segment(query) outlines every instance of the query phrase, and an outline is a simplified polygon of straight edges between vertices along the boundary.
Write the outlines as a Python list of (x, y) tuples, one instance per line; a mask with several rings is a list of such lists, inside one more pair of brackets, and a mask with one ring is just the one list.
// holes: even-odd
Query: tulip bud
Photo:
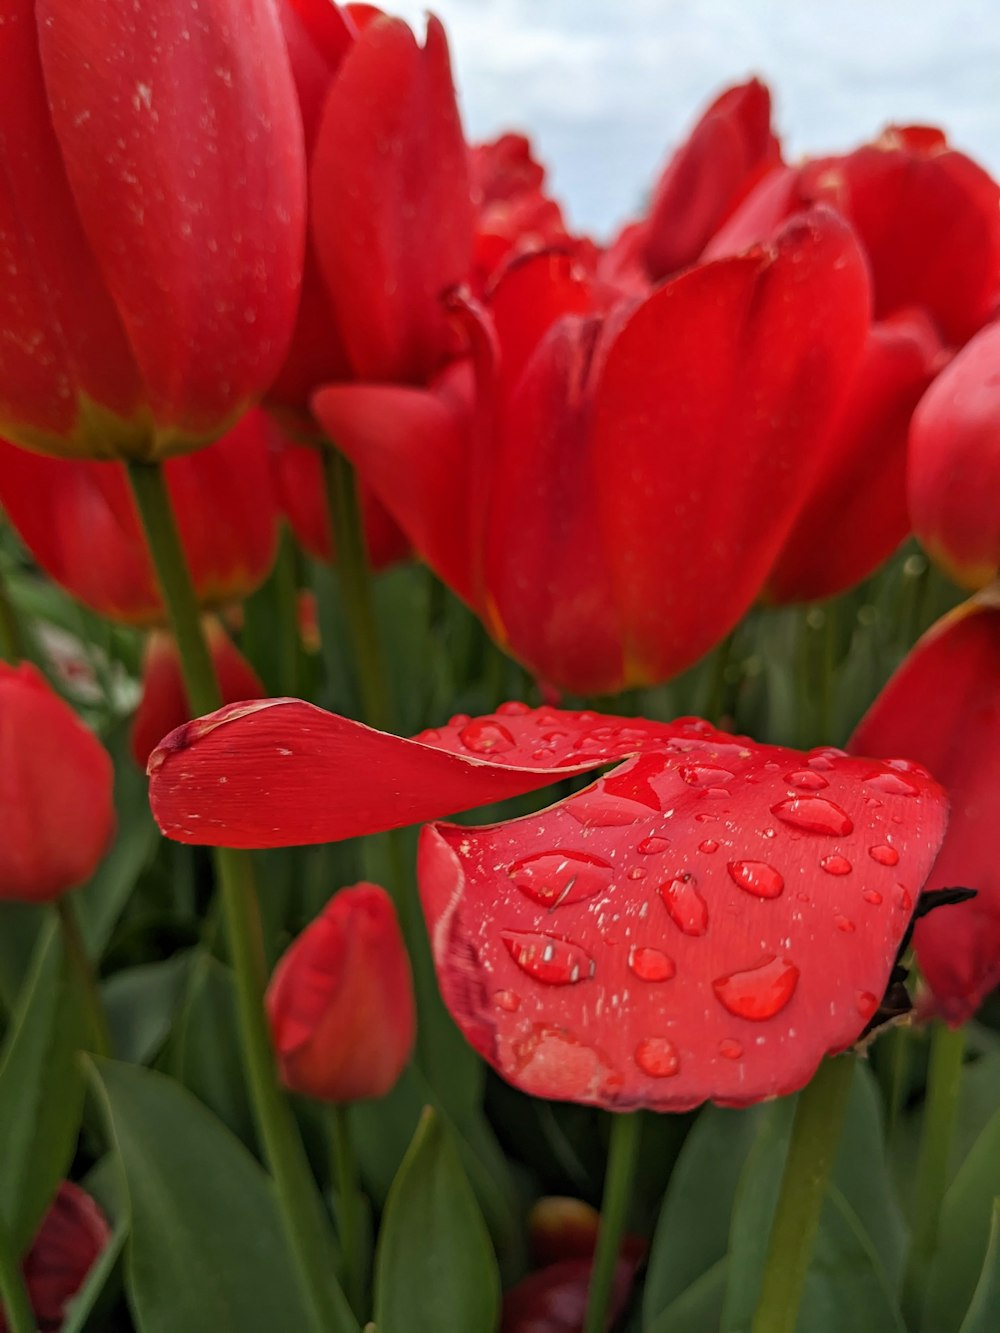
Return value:
[(383, 1096), (393, 1087), (408, 1060), (414, 1037), (415, 1021), (410, 966), (392, 903), (384, 889), (365, 882), (337, 893), (322, 912), (291, 945), (277, 965), (267, 995), (267, 1006), (282, 1080), (293, 1091), (319, 1099), (338, 1103)]
[(0, 662), (0, 900), (47, 902), (88, 879), (105, 853), (114, 829), (112, 764), (107, 753), (70, 707), (52, 691), (35, 667), (27, 663), (14, 668)]

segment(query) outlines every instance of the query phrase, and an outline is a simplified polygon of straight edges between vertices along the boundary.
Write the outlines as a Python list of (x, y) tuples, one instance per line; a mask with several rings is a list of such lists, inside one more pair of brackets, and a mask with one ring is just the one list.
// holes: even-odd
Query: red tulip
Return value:
[(152, 808), (165, 834), (182, 841), (258, 847), (329, 841), (420, 821), (541, 788), (573, 774), (623, 761), (589, 787), (539, 813), (482, 828), (432, 823), (422, 834), (419, 861), (420, 890), (442, 993), (466, 1039), (508, 1080), (530, 1094), (616, 1108), (688, 1109), (707, 1099), (740, 1106), (804, 1086), (823, 1057), (855, 1042), (879, 1003), (946, 823), (945, 795), (920, 767), (852, 758), (828, 749), (803, 754), (724, 735), (693, 719), (666, 724), (509, 704), (486, 718), (461, 717), (412, 741), (391, 737), (292, 699), (229, 708), (187, 724), (150, 757)]
[[(60, 1186), (23, 1263), (24, 1277), (31, 1305), (41, 1333), (54, 1333), (63, 1326), (67, 1305), (79, 1289), (110, 1238), (110, 1229), (101, 1211), (91, 1197), (73, 1183), (64, 1180)], [(8, 1325), (0, 1308), (0, 1333), (7, 1333)]]
[(949, 790), (952, 808), (949, 830), (927, 887), (968, 887), (977, 890), (977, 897), (918, 921), (914, 935), (917, 959), (942, 1014), (956, 1026), (971, 1018), (984, 998), (1000, 981), (1000, 871), (996, 851), (996, 795), (1000, 788), (1000, 609), (990, 600), (975, 600), (945, 618), (920, 640), (863, 719), (850, 742), (852, 750), (878, 754), (902, 752), (930, 765)]
[(409, 963), (391, 899), (383, 889), (369, 883), (338, 891), (321, 914), (294, 941), (277, 965), (267, 995), (267, 1006), (282, 1079), (291, 1090), (321, 1100), (339, 1103), (384, 1096), (395, 1084), (408, 1061), (414, 1039), (415, 1019)]
[(7, 83), (0, 123), (6, 165), (0, 192), (0, 260), (5, 274), (0, 313), (0, 430), (20, 443), (58, 456), (155, 458), (193, 448), (223, 432), (267, 388), (281, 364), (292, 328), (301, 277), (304, 221), (304, 149), (295, 92), (272, 0), (204, 0), (192, 9), (166, 0), (147, 0), (138, 8), (129, 0), (1, 0), (0, 53)]
[(0, 872), (0, 900), (47, 902), (88, 880), (108, 848), (115, 826), (112, 798), (112, 767), (109, 754), (30, 663), (12, 667), (0, 662)]
[(909, 498), (914, 530), (933, 558), (960, 584), (974, 589), (992, 581), (1000, 570), (1000, 323), (986, 327), (959, 353), (926, 394), (913, 418), (909, 455)]
[(791, 222), (773, 244), (724, 262), (698, 267), (659, 288), (642, 303), (608, 302), (605, 288), (585, 282), (566, 257), (539, 255), (512, 267), (500, 281), (485, 314), (467, 306), (459, 313), (472, 347), (476, 381), (466, 363), (451, 365), (428, 391), (371, 385), (327, 387), (313, 401), (318, 417), (435, 571), (478, 612), (497, 639), (550, 683), (587, 695), (665, 679), (692, 664), (736, 623), (759, 593), (819, 465), (816, 446), (860, 361), (868, 326), (868, 288), (863, 262), (846, 224), (822, 210)]
[[(577, 1258), (558, 1261), (527, 1276), (504, 1295), (501, 1333), (580, 1333), (584, 1326), (593, 1264), (592, 1258)], [(605, 1327), (609, 1330), (624, 1309), (645, 1249), (645, 1245), (626, 1242), (616, 1265)]]
[[(0, 441), (0, 504), (41, 567), (60, 585), (100, 614), (125, 623), (154, 624), (164, 621), (163, 607), (124, 467), (119, 464), (47, 459)], [(167, 460), (164, 472), (199, 600), (208, 607), (246, 596), (266, 577), (275, 555), (277, 512), (269, 470), (262, 414), (250, 413), (222, 439), (190, 456)]]

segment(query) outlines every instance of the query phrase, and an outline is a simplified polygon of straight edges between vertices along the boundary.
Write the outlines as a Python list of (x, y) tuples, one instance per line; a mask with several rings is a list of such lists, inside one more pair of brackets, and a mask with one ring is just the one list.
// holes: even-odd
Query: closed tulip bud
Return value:
[(87, 880), (106, 851), (114, 829), (111, 760), (102, 746), (30, 664), (13, 667), (0, 663), (0, 900), (47, 902)]
[(394, 1086), (407, 1062), (414, 1040), (415, 1018), (409, 962), (392, 903), (384, 889), (366, 882), (339, 892), (321, 913), (291, 945), (277, 965), (268, 991), (267, 1006), (282, 1080), (291, 1090), (317, 1099), (339, 1103), (383, 1096)]

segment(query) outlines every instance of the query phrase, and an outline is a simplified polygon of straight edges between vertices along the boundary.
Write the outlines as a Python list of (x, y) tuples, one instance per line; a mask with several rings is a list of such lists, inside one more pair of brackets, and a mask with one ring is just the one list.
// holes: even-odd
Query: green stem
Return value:
[(804, 1285), (810, 1262), (827, 1184), (841, 1134), (854, 1071), (854, 1060), (848, 1055), (824, 1060), (810, 1084), (800, 1093), (764, 1270), (760, 1295), (752, 1326), (752, 1333), (794, 1333)]
[(592, 1271), (583, 1333), (603, 1333), (606, 1328), (615, 1272), (632, 1191), (641, 1133), (642, 1118), (636, 1113), (613, 1115), (600, 1225)]
[(22, 632), (15, 609), (9, 595), (4, 578), (0, 570), (0, 659), (15, 665), (25, 656)]
[(960, 1088), (965, 1044), (964, 1029), (952, 1030), (937, 1020), (932, 1029), (926, 1105), (912, 1207), (913, 1229), (904, 1280), (903, 1306), (909, 1325), (915, 1329), (920, 1328), (926, 1295), (926, 1283), (936, 1246), (941, 1206), (947, 1184), (948, 1162)]
[[(328, 1218), (310, 1168), (295, 1118), (280, 1088), (263, 1003), (267, 977), (259, 910), (250, 858), (242, 851), (217, 847), (213, 853), (235, 983), (241, 1040), (255, 1116), (269, 1167), (274, 1178), (284, 1225), (316, 1328), (326, 1333), (358, 1327), (333, 1274)], [(194, 714), (209, 713), (221, 705), (221, 697), (202, 629), (199, 611), (160, 465), (129, 462), (129, 476), (172, 629), (178, 645), (189, 704)]]
[(18, 1255), (13, 1252), (5, 1228), (0, 1224), (0, 1310), (5, 1317), (7, 1326), (11, 1333), (36, 1333), (37, 1325), (34, 1312), (28, 1294)]
[(361, 1215), (357, 1165), (351, 1141), (348, 1107), (334, 1104), (330, 1109), (331, 1149), (331, 1163), (337, 1197), (337, 1211), (338, 1231), (345, 1272), (347, 1296), (356, 1315), (360, 1318), (364, 1318), (364, 1258), (362, 1250)]
[(54, 904), (58, 919), (64, 948), (71, 966), (76, 974), (87, 1007), (92, 1041), (91, 1050), (99, 1056), (110, 1057), (113, 1053), (105, 1009), (93, 967), (79, 924), (74, 904), (69, 895), (63, 895)]
[(356, 477), (350, 462), (332, 446), (327, 444), (321, 451), (327, 504), (344, 604), (350, 630), (358, 684), (365, 722), (384, 731), (391, 729), (392, 713), (384, 663), (380, 645), (372, 595), (372, 587)]

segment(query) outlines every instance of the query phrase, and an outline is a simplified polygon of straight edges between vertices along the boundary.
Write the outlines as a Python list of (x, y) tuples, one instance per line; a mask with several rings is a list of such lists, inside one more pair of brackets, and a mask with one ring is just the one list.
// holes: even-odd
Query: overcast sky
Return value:
[[(791, 154), (846, 148), (871, 137), (887, 123), (932, 122), (947, 128), (955, 143), (1000, 173), (1000, 5), (991, 0), (745, 0), (441, 0), (430, 6), (447, 27), (467, 132), (476, 139), (513, 127), (529, 132), (549, 170), (553, 189), (577, 227), (604, 235), (637, 206), (664, 157), (702, 107), (722, 87), (756, 72), (769, 82), (776, 99), (778, 127)], [(418, 25), (428, 5), (399, 0), (385, 6)]]

